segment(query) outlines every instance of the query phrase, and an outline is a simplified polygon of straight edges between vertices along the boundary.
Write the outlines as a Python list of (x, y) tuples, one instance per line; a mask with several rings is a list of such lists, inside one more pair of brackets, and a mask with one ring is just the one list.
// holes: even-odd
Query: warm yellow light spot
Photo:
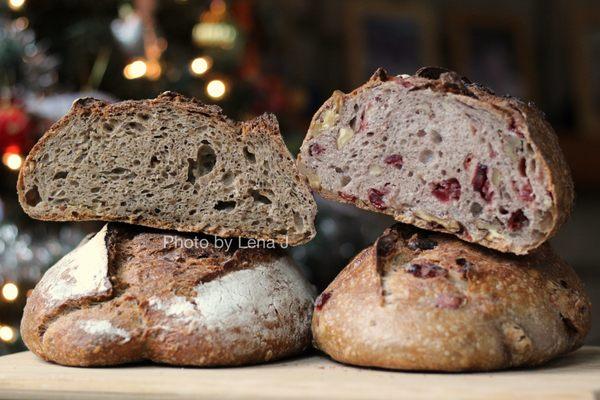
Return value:
[(190, 64), (190, 69), (194, 75), (201, 75), (205, 73), (210, 69), (211, 65), (212, 64), (210, 59), (206, 57), (196, 57)]
[(17, 170), (21, 167), (22, 163), (23, 160), (21, 155), (16, 153), (11, 152), (7, 152), (3, 155), (2, 160), (3, 164), (7, 166), (9, 169), (13, 170)]
[(222, 80), (216, 79), (209, 81), (206, 87), (206, 92), (211, 98), (218, 99), (222, 98), (226, 92), (227, 88), (225, 84)]
[(8, 326), (1, 326), (0, 329), (0, 340), (4, 341), (5, 342), (13, 342), (16, 338), (16, 337), (14, 329)]
[(126, 65), (123, 70), (123, 74), (126, 79), (137, 79), (143, 77), (146, 73), (148, 68), (146, 63), (142, 60), (136, 60)]
[(148, 61), (146, 64), (147, 67), (145, 76), (150, 80), (156, 80), (160, 78), (162, 72), (162, 68), (159, 62), (157, 61)]
[(25, 4), (25, 0), (9, 0), (8, 3), (9, 8), (14, 11), (20, 10), (24, 5)]
[(4, 298), (8, 301), (13, 301), (18, 297), (19, 291), (19, 290), (16, 284), (10, 282), (5, 284), (2, 288), (2, 294)]

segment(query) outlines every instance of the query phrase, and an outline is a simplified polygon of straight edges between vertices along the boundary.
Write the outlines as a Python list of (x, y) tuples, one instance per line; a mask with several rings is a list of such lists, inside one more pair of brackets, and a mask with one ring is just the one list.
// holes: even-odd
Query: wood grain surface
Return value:
[(540, 368), (503, 371), (491, 373), (474, 373), (462, 374), (397, 372), (344, 366), (319, 355), (311, 355), (280, 362), (250, 367), (228, 368), (178, 368), (146, 364), (111, 368), (78, 368), (64, 367), (44, 362), (27, 352), (0, 357), (0, 399), (167, 399), (402, 399), (581, 399), (600, 400), (600, 347), (585, 347), (574, 353), (558, 359)]

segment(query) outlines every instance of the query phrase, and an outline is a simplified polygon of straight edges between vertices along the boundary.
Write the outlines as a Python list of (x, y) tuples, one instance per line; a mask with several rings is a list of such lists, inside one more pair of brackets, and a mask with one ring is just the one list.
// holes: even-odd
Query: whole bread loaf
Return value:
[(573, 184), (555, 134), (540, 112), (535, 107), (512, 98), (495, 96), (489, 90), (470, 83), (453, 72), (432, 67), (420, 69), (415, 76), (389, 76), (381, 69), (365, 84), (347, 95), (337, 90), (315, 114), (298, 158), (299, 165), (312, 187), (326, 198), (353, 204), (359, 207), (388, 214), (397, 220), (426, 229), (452, 233), (465, 240), (505, 252), (524, 254), (544, 243), (568, 217), (573, 202)]
[(281, 137), (277, 121), (273, 115), (267, 114), (247, 122), (237, 123), (225, 117), (219, 107), (204, 104), (168, 91), (154, 100), (132, 101), (110, 104), (89, 98), (76, 101), (69, 113), (54, 125), (34, 147), (25, 161), (20, 173), (18, 184), (19, 199), (25, 212), (34, 218), (45, 220), (94, 220), (126, 222), (145, 226), (189, 232), (200, 232), (228, 237), (246, 237), (264, 239), (295, 245), (309, 241), (315, 235), (314, 222), (316, 207), (308, 186), (299, 175), (294, 162)]
[(464, 242), (446, 234), (428, 232), (398, 224), (388, 230), (370, 247), (361, 252), (338, 276), (316, 300), (312, 328), (314, 344), (337, 361), (356, 365), (408, 370), (453, 371), (478, 371), (537, 365), (580, 347), (590, 328), (590, 302), (577, 275), (567, 264), (556, 256), (547, 243), (527, 256), (516, 256), (497, 252)]
[(305, 280), (292, 261), (279, 250), (240, 248), (222, 248), (210, 242), (201, 242), (207, 238), (108, 223), (100, 232), (67, 255), (47, 271), (28, 299), (21, 326), (23, 340), (30, 350), (44, 359), (65, 365), (80, 366), (112, 365), (147, 360), (174, 365), (221, 366), (260, 363), (298, 353), (310, 344), (310, 323), (315, 289)]

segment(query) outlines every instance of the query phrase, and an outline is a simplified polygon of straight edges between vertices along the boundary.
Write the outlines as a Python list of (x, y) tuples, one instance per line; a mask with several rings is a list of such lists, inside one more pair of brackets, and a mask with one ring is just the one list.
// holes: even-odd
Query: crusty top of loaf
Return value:
[(590, 328), (590, 301), (577, 274), (545, 244), (527, 256), (518, 256), (501, 253), (462, 241), (446, 234), (424, 231), (407, 225), (397, 224), (389, 229), (372, 245), (358, 254), (317, 299), (313, 321), (313, 333), (317, 346), (338, 360), (360, 365), (419, 370), (486, 370), (540, 364), (555, 356), (579, 348)]
[(260, 362), (299, 350), (308, 343), (309, 322), (314, 290), (281, 249), (268, 250), (259, 248), (239, 247), (238, 240), (231, 240), (231, 248), (217, 246), (209, 237), (189, 235), (111, 223), (60, 261), (47, 272), (28, 299), (22, 322), (22, 335), (29, 349), (43, 358), (67, 365), (107, 365), (146, 359), (182, 365), (222, 365)]

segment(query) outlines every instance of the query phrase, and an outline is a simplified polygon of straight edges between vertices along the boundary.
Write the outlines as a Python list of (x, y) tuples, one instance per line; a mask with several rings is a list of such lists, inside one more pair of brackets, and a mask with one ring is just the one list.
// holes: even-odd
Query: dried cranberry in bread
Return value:
[(299, 175), (294, 162), (281, 137), (276, 117), (269, 114), (239, 124), (226, 117), (218, 106), (208, 105), (167, 91), (155, 99), (108, 104), (91, 98), (77, 100), (68, 114), (55, 124), (33, 148), (21, 169), (18, 185), (19, 199), (23, 208), (31, 217), (44, 220), (96, 220), (125, 222), (157, 228), (213, 234), (220, 236), (272, 239), (280, 243), (295, 245), (309, 241), (315, 235), (314, 222), (316, 205), (307, 185)]
[(392, 215), (396, 220), (428, 229), (452, 233), (465, 240), (505, 252), (524, 254), (544, 243), (567, 218), (573, 202), (573, 184), (554, 132), (538, 110), (513, 98), (495, 96), (488, 90), (469, 83), (455, 73), (438, 68), (423, 68), (414, 76), (389, 76), (381, 69), (365, 84), (348, 95), (337, 91), (315, 114), (298, 158), (299, 166), (313, 188), (327, 198), (353, 204), (359, 207)]
[(144, 360), (176, 365), (214, 366), (260, 363), (298, 353), (310, 344), (310, 321), (315, 290), (303, 277), (291, 260), (278, 250), (240, 248), (227, 250), (202, 241), (211, 239), (201, 236), (195, 245), (193, 236), (108, 223), (100, 232), (67, 255), (47, 271), (28, 299), (21, 326), (23, 340), (29, 349), (42, 358), (64, 365), (87, 366), (113, 365)]
[(338, 361), (356, 365), (408, 370), (453, 371), (473, 371), (537, 365), (580, 347), (590, 328), (590, 303), (580, 280), (571, 267), (555, 255), (547, 243), (529, 255), (521, 256), (500, 253), (461, 241), (447, 234), (427, 232), (410, 226), (397, 224), (385, 232), (374, 244), (357, 255), (316, 300), (312, 325), (313, 339), (316, 346)]

